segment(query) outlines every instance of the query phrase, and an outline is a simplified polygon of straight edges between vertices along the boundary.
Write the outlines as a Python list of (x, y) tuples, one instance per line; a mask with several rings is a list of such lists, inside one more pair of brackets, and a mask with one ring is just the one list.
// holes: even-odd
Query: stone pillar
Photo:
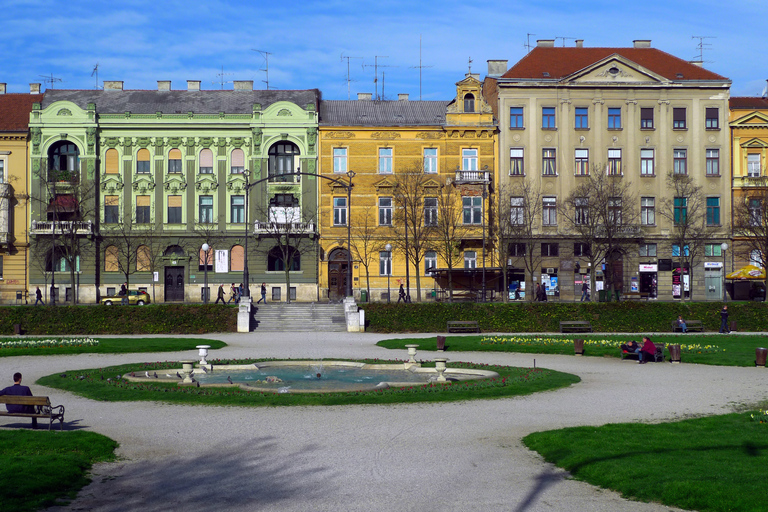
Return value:
[(347, 327), (347, 332), (361, 332), (360, 317), (357, 304), (356, 303), (354, 297), (346, 297), (343, 302)]
[(244, 296), (240, 298), (238, 314), (237, 327), (238, 332), (250, 332), (250, 320), (252, 304), (252, 300), (250, 296)]

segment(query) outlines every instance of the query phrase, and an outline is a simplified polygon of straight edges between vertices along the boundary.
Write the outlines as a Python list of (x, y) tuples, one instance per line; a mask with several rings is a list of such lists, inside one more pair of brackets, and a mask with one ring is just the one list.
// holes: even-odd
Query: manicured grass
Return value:
[[(619, 346), (629, 340), (641, 341), (642, 335), (609, 335), (601, 336), (588, 334), (548, 335), (537, 336), (496, 336), (486, 335), (464, 336), (450, 336), (446, 338), (446, 352), (478, 351), (511, 352), (574, 355), (573, 339), (585, 339), (584, 356), (611, 357), (621, 358)], [(666, 335), (652, 336), (652, 341), (667, 344), (681, 344), (681, 362), (690, 363), (732, 366), (755, 366), (755, 348), (760, 347), (768, 347), (768, 336), (760, 335), (707, 335), (687, 334), (682, 336)], [(419, 350), (436, 351), (436, 337), (429, 338), (402, 338), (383, 340), (376, 344), (384, 348), (406, 350), (405, 344), (419, 344)], [(669, 352), (665, 349), (665, 358), (669, 361)]]
[(14, 431), (0, 431), (0, 501), (0, 508), (5, 512), (27, 512), (50, 506), (73, 498), (79, 490), (89, 482), (86, 474), (95, 462), (114, 460), (114, 451), (118, 446), (116, 442), (102, 435), (85, 431), (67, 432), (16, 430)]
[[(10, 348), (0, 348), (0, 357), (31, 355), (53, 355), (91, 353), (135, 353), (158, 352), (169, 352), (195, 349), (196, 345), (210, 345), (212, 349), (219, 349), (225, 347), (226, 343), (216, 340), (197, 338), (145, 338), (141, 337), (125, 338), (100, 338), (96, 336), (91, 338), (100, 341), (96, 346), (85, 345), (58, 347)], [(13, 341), (31, 341), (34, 339), (10, 338), (1, 338), (0, 342)], [(37, 340), (54, 339), (58, 340), (70, 338), (53, 337), (49, 338), (33, 338)]]
[[(379, 404), (453, 401), (496, 398), (523, 395), (565, 387), (580, 381), (577, 376), (552, 370), (483, 365), (470, 363), (449, 363), (448, 367), (459, 367), (486, 369), (499, 372), (500, 378), (477, 381), (426, 384), (372, 391), (323, 393), (317, 394), (267, 393), (244, 391), (237, 387), (228, 388), (180, 387), (173, 383), (157, 382), (135, 383), (117, 379), (117, 375), (124, 375), (133, 371), (140, 375), (147, 371), (160, 372), (170, 368), (180, 368), (180, 362), (164, 362), (124, 365), (98, 369), (69, 371), (44, 377), (36, 382), (41, 385), (69, 391), (92, 399), (106, 401), (161, 401), (184, 404), (254, 406)], [(211, 361), (215, 364), (250, 364), (260, 359), (231, 361)], [(386, 363), (387, 361), (369, 360), (364, 362)], [(394, 363), (403, 361), (388, 361)]]
[(538, 452), (548, 461), (568, 471), (576, 478), (601, 487), (616, 490), (626, 497), (643, 501), (661, 502), (665, 505), (704, 512), (747, 511), (768, 511), (768, 500), (765, 489), (768, 478), (768, 423), (754, 422), (748, 413), (737, 413), (662, 424), (611, 424), (598, 427), (578, 427), (530, 434), (523, 439), (525, 445)]

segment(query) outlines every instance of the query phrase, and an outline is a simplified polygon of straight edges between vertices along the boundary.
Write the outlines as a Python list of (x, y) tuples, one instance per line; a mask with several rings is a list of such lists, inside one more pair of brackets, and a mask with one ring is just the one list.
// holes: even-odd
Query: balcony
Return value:
[(455, 182), (459, 184), (471, 184), (473, 183), (486, 184), (490, 183), (491, 172), (486, 170), (455, 170)]
[(255, 221), (254, 226), (254, 235), (315, 235), (315, 226), (313, 222), (273, 222)]
[(78, 236), (87, 236), (93, 234), (93, 221), (32, 221), (30, 235), (53, 235), (55, 227), (55, 234), (68, 234), (73, 233)]
[(768, 176), (752, 175), (748, 176), (733, 177), (733, 186), (736, 188), (763, 188), (768, 186)]
[(0, 183), (0, 244), (4, 245), (8, 243), (10, 234), (10, 200), (11, 196), (10, 189), (10, 184), (6, 183)]

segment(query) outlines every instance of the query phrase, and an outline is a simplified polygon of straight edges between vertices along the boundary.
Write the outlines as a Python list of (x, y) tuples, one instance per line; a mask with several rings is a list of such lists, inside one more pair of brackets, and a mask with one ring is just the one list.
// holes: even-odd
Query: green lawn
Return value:
[[(113, 338), (100, 338), (96, 336), (68, 337), (55, 336), (44, 338), (0, 338), (0, 357), (36, 355), (53, 355), (91, 353), (129, 353), (168, 352), (194, 350), (196, 345), (210, 345), (212, 350), (225, 347), (226, 343), (216, 340), (197, 338), (157, 338), (151, 337)], [(44, 347), (4, 347), (3, 342), (22, 342), (46, 340), (72, 340), (91, 339), (97, 340), (98, 344), (94, 346), (85, 344), (72, 346)]]
[[(438, 383), (372, 391), (309, 394), (289, 393), (267, 393), (244, 391), (237, 387), (230, 388), (180, 387), (174, 383), (162, 382), (135, 383), (117, 379), (117, 375), (124, 375), (133, 371), (139, 374), (181, 367), (179, 362), (164, 362), (132, 364), (95, 369), (69, 371), (47, 376), (38, 380), (36, 384), (69, 391), (95, 400), (112, 401), (161, 401), (184, 404), (254, 406), (386, 404), (398, 403), (453, 401), (496, 398), (523, 395), (565, 387), (580, 381), (577, 376), (552, 370), (483, 365), (470, 363), (449, 362), (448, 367), (461, 367), (486, 369), (499, 372), (500, 378), (466, 382)], [(251, 364), (259, 359), (232, 361), (213, 361), (214, 364)], [(386, 361), (368, 361), (363, 362), (386, 363)]]
[(114, 460), (114, 450), (118, 447), (116, 442), (102, 435), (86, 431), (68, 432), (16, 430), (12, 431), (0, 431), (0, 501), (0, 508), (5, 512), (30, 512), (74, 498), (77, 492), (90, 481), (86, 475), (95, 462)]
[[(574, 355), (573, 339), (578, 338), (585, 339), (585, 356), (608, 357), (621, 357), (619, 347), (623, 343), (629, 340), (641, 341), (641, 335), (564, 335), (550, 334), (539, 336), (509, 336), (488, 335), (450, 336), (446, 338), (446, 352), (484, 351)], [(755, 348), (760, 347), (768, 347), (768, 336), (760, 335), (709, 335), (687, 334), (682, 336), (666, 335), (653, 336), (652, 341), (667, 344), (681, 344), (681, 362), (688, 363), (734, 366), (755, 366)], [(402, 338), (383, 340), (376, 345), (390, 349), (406, 350), (405, 344), (419, 344), (419, 350), (436, 351), (436, 338)], [(669, 361), (669, 353), (665, 350), (665, 356)]]
[(765, 487), (768, 482), (768, 421), (760, 424), (751, 418), (749, 413), (737, 413), (662, 424), (611, 424), (598, 427), (578, 427), (530, 434), (523, 439), (525, 445), (541, 454), (547, 461), (567, 470), (576, 478), (597, 486), (615, 490), (630, 499), (660, 502), (666, 505), (704, 512), (751, 511), (768, 511), (768, 494)]

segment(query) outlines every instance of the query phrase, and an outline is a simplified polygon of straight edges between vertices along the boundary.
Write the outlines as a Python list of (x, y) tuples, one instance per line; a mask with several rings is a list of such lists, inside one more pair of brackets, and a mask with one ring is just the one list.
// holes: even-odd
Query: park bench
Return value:
[(622, 298), (625, 300), (636, 300), (647, 299), (649, 294), (645, 294), (640, 292), (627, 292), (622, 294)]
[[(654, 356), (654, 362), (663, 362), (665, 358), (664, 354), (664, 350), (666, 345), (663, 343), (654, 343), (656, 348)], [(621, 348), (620, 347), (621, 357), (622, 360), (628, 358), (639, 359), (639, 355), (634, 352), (630, 352)]]
[(47, 418), (49, 421), (49, 430), (51, 430), (52, 425), (55, 420), (60, 420), (60, 430), (63, 430), (64, 406), (52, 406), (48, 396), (28, 396), (2, 395), (0, 398), (0, 404), (12, 404), (17, 405), (34, 406), (35, 413), (11, 413), (4, 410), (0, 410), (0, 416), (19, 417), (38, 418), (42, 419)]
[[(698, 320), (684, 320), (688, 331), (696, 331), (703, 332), (703, 326), (702, 321)], [(682, 328), (677, 325), (677, 320), (672, 320), (671, 326), (672, 332), (682, 332)]]
[(447, 321), (447, 332), (475, 332), (479, 333), (480, 329), (479, 325), (477, 321)]
[(560, 333), (571, 332), (593, 332), (593, 330), (590, 321), (560, 321)]

